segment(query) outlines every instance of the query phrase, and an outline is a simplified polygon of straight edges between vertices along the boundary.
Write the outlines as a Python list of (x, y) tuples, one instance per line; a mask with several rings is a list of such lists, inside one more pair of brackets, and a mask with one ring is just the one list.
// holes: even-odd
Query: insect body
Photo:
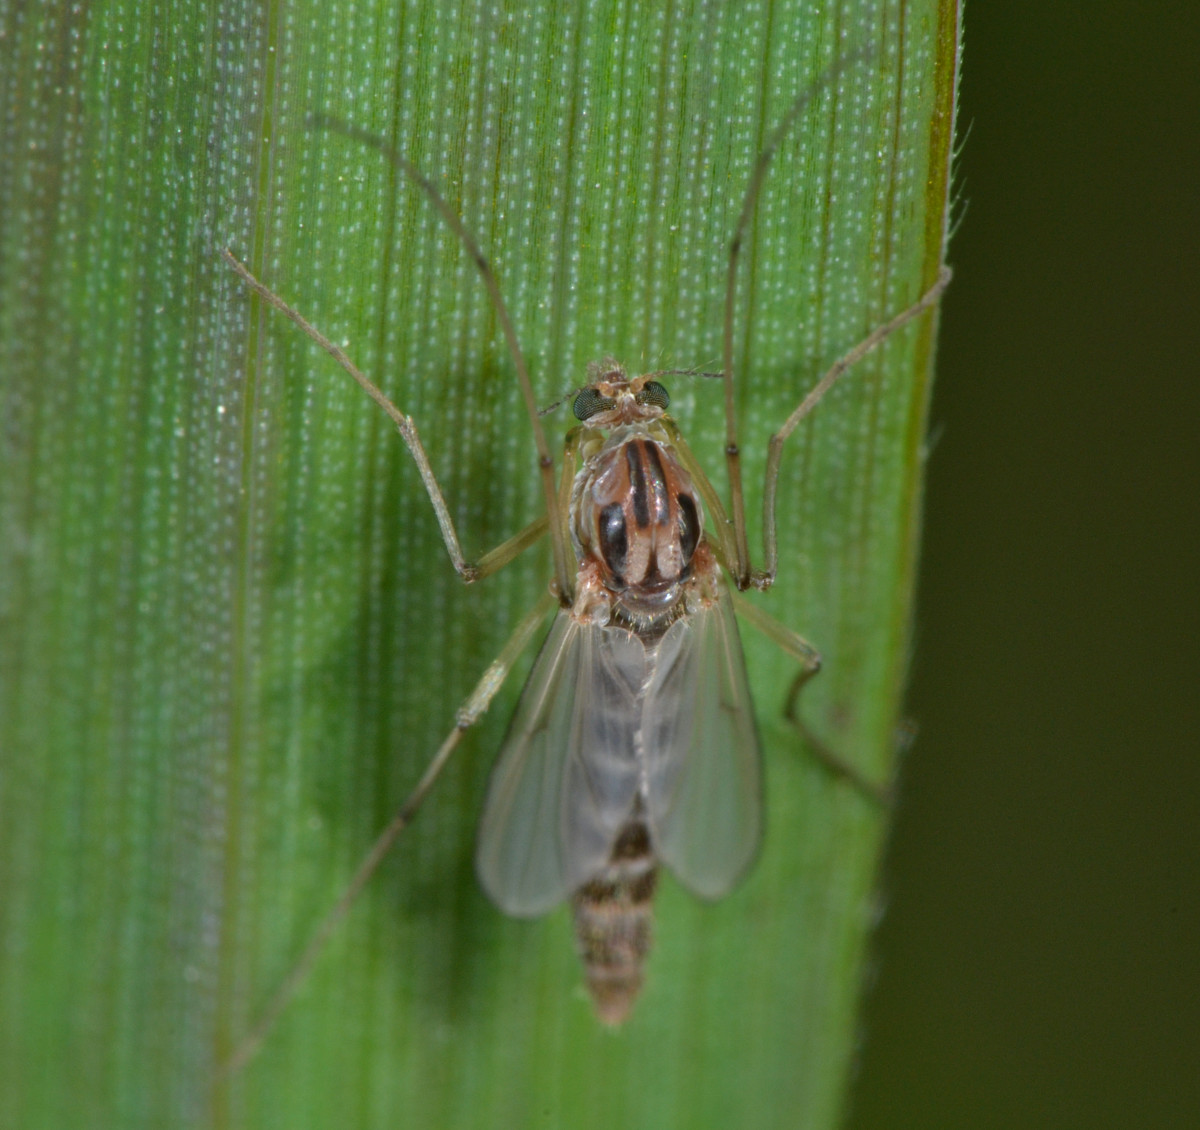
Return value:
[(571, 488), (570, 535), (579, 564), (573, 603), (560, 611), (532, 671), (492, 776), (477, 846), (477, 872), (488, 895), (509, 915), (538, 915), (571, 896), (578, 940), (597, 1014), (608, 1023), (624, 1020), (642, 983), (642, 964), (650, 943), (650, 909), (660, 860), (694, 893), (713, 899), (731, 891), (754, 859), (762, 830), (760, 754), (741, 645), (728, 591), (706, 536), (701, 495), (686, 467), (692, 460), (665, 411), (668, 393), (652, 374), (628, 379), (621, 368), (607, 361), (593, 368), (591, 384), (576, 399), (574, 412), (588, 424), (571, 437), (583, 461)]
[[(468, 728), (479, 719), (553, 605), (559, 609), (528, 680), (491, 778), (477, 841), (476, 869), (483, 888), (502, 910), (516, 916), (538, 916), (568, 897), (597, 1015), (610, 1024), (624, 1020), (639, 990), (650, 941), (650, 909), (660, 862), (702, 898), (717, 898), (731, 891), (752, 864), (762, 835), (760, 750), (727, 573), (735, 588), (769, 588), (776, 571), (775, 494), (783, 443), (826, 392), (852, 365), (891, 334), (935, 305), (951, 276), (944, 266), (921, 299), (876, 328), (824, 373), (770, 439), (763, 485), (763, 568), (750, 565), (734, 405), (733, 328), (737, 264), (743, 237), (768, 165), (783, 136), (820, 90), (864, 55), (845, 58), (793, 103), (757, 160), (730, 246), (722, 343), (726, 442), (730, 514), (665, 411), (669, 398), (656, 373), (630, 377), (611, 360), (594, 365), (574, 407), (581, 425), (568, 434), (562, 478), (557, 480), (527, 367), (495, 276), (475, 239), (430, 181), (394, 148), (363, 130), (325, 119), (323, 125), (377, 149), (420, 188), (460, 240), (481, 274), (507, 343), (535, 441), (546, 513), (491, 552), (469, 563), (416, 427), (338, 347), (250, 273), (227, 249), (222, 255), (247, 285), (330, 354), (391, 417), (415, 461), (455, 570), (468, 582), (487, 577), (548, 533), (555, 566), (549, 593), (521, 622), (458, 712), (455, 725), (225, 1070), (236, 1071), (256, 1050), (386, 852), (411, 821)], [(801, 665), (791, 696), (819, 667), (819, 653), (804, 640), (751, 605), (744, 613)], [(818, 745), (813, 748), (838, 771), (865, 783)]]

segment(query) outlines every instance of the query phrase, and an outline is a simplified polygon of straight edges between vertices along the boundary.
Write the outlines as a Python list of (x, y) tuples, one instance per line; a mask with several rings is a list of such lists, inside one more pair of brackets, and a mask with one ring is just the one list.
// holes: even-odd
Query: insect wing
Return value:
[(577, 623), (567, 612), (560, 612), (535, 662), (491, 776), (477, 840), (476, 869), (481, 885), (502, 911), (513, 916), (535, 916), (543, 913), (590, 879), (605, 865), (618, 832), (633, 808), (640, 778), (633, 748), (640, 719), (639, 700), (647, 665), (645, 647), (637, 637), (623, 630)]
[(644, 705), (648, 819), (656, 852), (690, 891), (707, 899), (719, 898), (734, 888), (755, 860), (762, 833), (763, 819), (761, 754), (742, 648), (730, 597), (723, 584), (717, 601), (674, 622), (659, 644), (655, 668)]

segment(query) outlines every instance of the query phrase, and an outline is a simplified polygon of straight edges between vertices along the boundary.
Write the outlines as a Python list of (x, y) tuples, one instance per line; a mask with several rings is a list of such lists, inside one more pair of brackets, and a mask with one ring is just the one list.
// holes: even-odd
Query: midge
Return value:
[[(708, 900), (726, 895), (741, 881), (755, 859), (763, 829), (761, 753), (730, 587), (767, 589), (776, 576), (775, 493), (783, 442), (852, 363), (934, 304), (950, 279), (946, 268), (920, 300), (879, 327), (831, 367), (803, 398), (770, 441), (763, 493), (764, 565), (756, 570), (749, 556), (734, 404), (733, 329), (737, 267), (741, 245), (764, 175), (783, 136), (818, 93), (846, 66), (838, 64), (793, 104), (757, 160), (730, 243), (724, 312), (723, 379), (730, 503), (728, 512), (671, 419), (664, 371), (631, 376), (611, 358), (592, 364), (573, 406), (579, 424), (566, 435), (563, 465), (556, 473), (525, 361), (496, 277), (473, 236), (435, 188), (404, 156), (370, 134), (336, 121), (323, 124), (378, 150), (421, 188), (475, 261), (503, 330), (535, 440), (546, 513), (479, 561), (469, 563), (414, 423), (341, 350), (257, 279), (227, 249), (222, 254), (247, 285), (327, 351), (392, 418), (417, 465), (454, 568), (467, 583), (488, 576), (548, 533), (555, 567), (548, 592), (522, 621), (458, 712), (454, 727), (230, 1063), (233, 1071), (253, 1055), (329, 936), (399, 834), (408, 825), (467, 729), (478, 720), (551, 608), (557, 609), (493, 769), (479, 829), (475, 861), (480, 884), (499, 909), (513, 916), (537, 916), (570, 898), (587, 982), (599, 1019), (613, 1025), (626, 1019), (642, 984), (658, 866), (666, 865), (687, 889)], [(793, 692), (820, 667), (818, 651), (792, 631), (747, 605), (743, 611), (801, 664)]]

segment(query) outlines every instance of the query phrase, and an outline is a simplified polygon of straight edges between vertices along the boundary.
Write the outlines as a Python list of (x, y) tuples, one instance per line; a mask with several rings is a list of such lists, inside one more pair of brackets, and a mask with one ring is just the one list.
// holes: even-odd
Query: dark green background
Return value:
[(969, 204), (948, 256), (958, 275), (944, 305), (933, 416), (937, 444), (930, 465), (911, 707), (920, 735), (909, 757), (885, 882), (890, 904), (877, 941), (879, 975), (864, 1012), (865, 1043), (852, 1127), (1194, 1127), (1200, 1125), (1200, 910), (1197, 558), (1200, 474), (1197, 281), (1200, 100), (1195, 7), (1025, 2), (967, 4), (960, 109), (959, 193)]

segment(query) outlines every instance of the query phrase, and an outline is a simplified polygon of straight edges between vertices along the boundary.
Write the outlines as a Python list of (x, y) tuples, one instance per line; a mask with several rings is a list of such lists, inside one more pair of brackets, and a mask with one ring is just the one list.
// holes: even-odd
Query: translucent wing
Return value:
[(716, 899), (733, 889), (755, 859), (763, 830), (761, 754), (741, 644), (729, 594), (722, 583), (718, 601), (675, 622), (659, 644), (653, 676), (643, 705), (647, 778), (647, 815), (656, 852), (689, 890), (703, 898)]
[(623, 630), (580, 624), (560, 611), (535, 662), (491, 776), (476, 846), (476, 871), (486, 893), (507, 915), (532, 916), (544, 913), (598, 872), (607, 860), (616, 835), (633, 808), (640, 780), (634, 745), (641, 718), (639, 703), (646, 678), (646, 650), (639, 638)]

